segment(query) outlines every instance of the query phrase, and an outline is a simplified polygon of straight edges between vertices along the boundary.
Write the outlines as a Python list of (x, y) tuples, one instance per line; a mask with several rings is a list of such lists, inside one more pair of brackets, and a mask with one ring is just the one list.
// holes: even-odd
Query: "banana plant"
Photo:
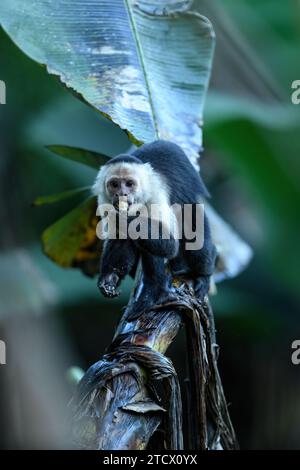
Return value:
[[(0, 4), (0, 24), (16, 44), (30, 57), (45, 67), (49, 73), (58, 77), (63, 84), (80, 98), (123, 129), (134, 144), (139, 145), (161, 138), (175, 142), (183, 148), (193, 163), (197, 165), (202, 143), (203, 110), (212, 64), (215, 40), (213, 28), (209, 20), (192, 10), (192, 2), (187, 0), (91, 0), (87, 3), (83, 0), (26, 0), (2, 0)], [(94, 198), (90, 196), (87, 200), (46, 230), (42, 237), (44, 252), (62, 267), (80, 267), (86, 274), (93, 275), (96, 271), (96, 262), (101, 252), (101, 243), (92, 237), (96, 223)], [(236, 275), (247, 263), (251, 256), (251, 250), (213, 210), (208, 208), (215, 240), (219, 250), (219, 271), (228, 276)], [(56, 145), (48, 147), (51, 151), (65, 158), (91, 166), (97, 170), (109, 157), (82, 149), (68, 148)], [(38, 198), (35, 205), (56, 202), (79, 193), (81, 188), (65, 193)]]
[[(0, 22), (5, 30), (22, 50), (56, 76), (79, 97), (122, 128), (134, 144), (139, 145), (161, 138), (175, 142), (183, 148), (193, 164), (197, 167), (202, 144), (203, 109), (212, 65), (215, 37), (212, 25), (206, 18), (193, 11), (189, 0), (55, 0), (2, 0), (0, 4)], [(78, 442), (89, 448), (106, 449), (143, 449), (160, 424), (165, 428), (165, 438), (160, 440), (161, 448), (179, 450), (183, 448), (180, 389), (176, 372), (171, 362), (163, 355), (183, 323), (179, 308), (184, 308), (189, 339), (189, 365), (192, 387), (193, 411), (189, 425), (191, 429), (191, 448), (197, 449), (236, 448), (236, 442), (216, 364), (213, 315), (192, 297), (190, 292), (181, 291), (181, 303), (172, 306), (174, 311), (159, 311), (153, 316), (144, 316), (128, 325), (125, 314), (118, 327), (108, 354), (90, 368), (79, 383), (74, 416), (78, 423)], [(47, 229), (42, 236), (45, 253), (63, 267), (80, 267), (86, 274), (93, 275), (94, 263), (100, 255), (101, 248), (96, 238), (95, 198), (90, 196), (77, 207)], [(228, 275), (235, 275), (250, 257), (249, 248), (219, 217), (213, 210), (209, 209), (208, 214), (219, 252), (219, 270)], [(106, 155), (55, 145), (48, 149), (64, 158), (98, 168), (107, 161)], [(53, 203), (87, 190), (81, 188), (65, 193), (37, 198), (35, 205)], [(160, 407), (155, 385), (159, 379), (166, 389), (167, 410)], [(208, 423), (213, 431), (208, 434)]]

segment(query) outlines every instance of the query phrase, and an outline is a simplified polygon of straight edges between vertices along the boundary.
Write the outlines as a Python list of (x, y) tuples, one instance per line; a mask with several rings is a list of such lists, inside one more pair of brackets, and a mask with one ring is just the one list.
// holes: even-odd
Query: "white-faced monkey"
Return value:
[[(134, 305), (129, 319), (134, 319), (145, 310), (158, 303), (162, 303), (172, 298), (169, 285), (169, 273), (186, 277), (195, 281), (195, 292), (201, 300), (209, 291), (210, 278), (215, 268), (216, 250), (212, 242), (208, 220), (204, 212), (201, 226), (197, 227), (197, 215), (198, 207), (208, 195), (207, 191), (199, 175), (181, 148), (175, 144), (165, 141), (156, 141), (150, 144), (146, 144), (129, 154), (123, 154), (113, 158), (100, 169), (93, 187), (94, 194), (98, 197), (99, 214), (103, 216), (109, 203), (116, 215), (116, 221), (125, 211), (128, 227), (139, 217), (146, 224), (140, 232), (130, 235), (130, 227), (124, 238), (117, 230), (112, 238), (108, 229), (101, 262), (98, 286), (105, 296), (112, 297), (119, 295), (118, 286), (127, 274), (134, 276), (139, 259), (142, 261), (143, 287)], [(179, 225), (184, 219), (184, 206), (190, 207), (192, 232), (195, 240), (200, 229), (203, 233), (201, 246), (196, 249), (190, 249), (192, 240), (187, 238), (185, 231)], [(152, 234), (156, 222), (156, 237)], [(153, 207), (160, 208), (154, 212)]]

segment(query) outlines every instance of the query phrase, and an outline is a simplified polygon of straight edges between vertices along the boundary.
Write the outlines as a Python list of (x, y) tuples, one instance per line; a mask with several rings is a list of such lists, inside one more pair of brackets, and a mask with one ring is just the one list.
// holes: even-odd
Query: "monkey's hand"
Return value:
[(117, 288), (119, 284), (120, 280), (119, 275), (115, 272), (114, 272), (102, 277), (100, 277), (98, 281), (98, 287), (101, 292), (104, 296), (109, 298), (118, 297), (120, 294), (120, 292)]

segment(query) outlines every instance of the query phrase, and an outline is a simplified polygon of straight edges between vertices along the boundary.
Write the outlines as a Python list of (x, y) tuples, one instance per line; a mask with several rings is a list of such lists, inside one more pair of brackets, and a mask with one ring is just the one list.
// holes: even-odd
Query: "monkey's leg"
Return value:
[(107, 297), (117, 297), (120, 293), (117, 289), (121, 282), (127, 274), (132, 274), (136, 266), (138, 258), (138, 253), (134, 244), (129, 240), (117, 240), (110, 240), (106, 241), (103, 254), (101, 259), (100, 274), (98, 281), (98, 286), (103, 295)]
[(176, 300), (176, 296), (170, 291), (169, 282), (169, 276), (166, 272), (164, 261), (164, 258), (153, 255), (147, 252), (141, 252), (143, 275), (143, 286), (138, 298), (132, 305), (128, 320), (132, 320), (137, 318), (142, 313), (146, 310), (150, 310), (155, 305), (166, 303), (166, 302)]
[(210, 278), (214, 271), (215, 267), (216, 253), (216, 249), (213, 243), (212, 243), (209, 226), (207, 219), (205, 215), (204, 222), (204, 239), (202, 248), (198, 250), (186, 250), (185, 253), (186, 260), (191, 272), (192, 276), (195, 280), (194, 285), (195, 292), (197, 296), (200, 300), (204, 300), (204, 297), (208, 294), (210, 286)]

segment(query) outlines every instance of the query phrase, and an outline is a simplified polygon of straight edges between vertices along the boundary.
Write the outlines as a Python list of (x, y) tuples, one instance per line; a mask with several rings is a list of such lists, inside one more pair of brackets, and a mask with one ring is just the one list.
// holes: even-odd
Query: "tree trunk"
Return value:
[(181, 393), (176, 372), (170, 360), (165, 355), (167, 349), (184, 323), (186, 329), (190, 382), (190, 393), (189, 402), (193, 404), (193, 411), (189, 425), (190, 433), (188, 440), (190, 448), (195, 450), (216, 449), (234, 449), (238, 447), (230, 419), (217, 366), (217, 349), (213, 313), (208, 304), (199, 302), (186, 283), (181, 283), (176, 289), (178, 301), (156, 307), (151, 311), (142, 314), (138, 320), (127, 322), (134, 296), (128, 306), (117, 328), (113, 342), (102, 360), (90, 367), (79, 384), (73, 401), (74, 413), (74, 435), (77, 446), (83, 448), (107, 450), (126, 450), (145, 449), (154, 433), (155, 450), (183, 450)]

